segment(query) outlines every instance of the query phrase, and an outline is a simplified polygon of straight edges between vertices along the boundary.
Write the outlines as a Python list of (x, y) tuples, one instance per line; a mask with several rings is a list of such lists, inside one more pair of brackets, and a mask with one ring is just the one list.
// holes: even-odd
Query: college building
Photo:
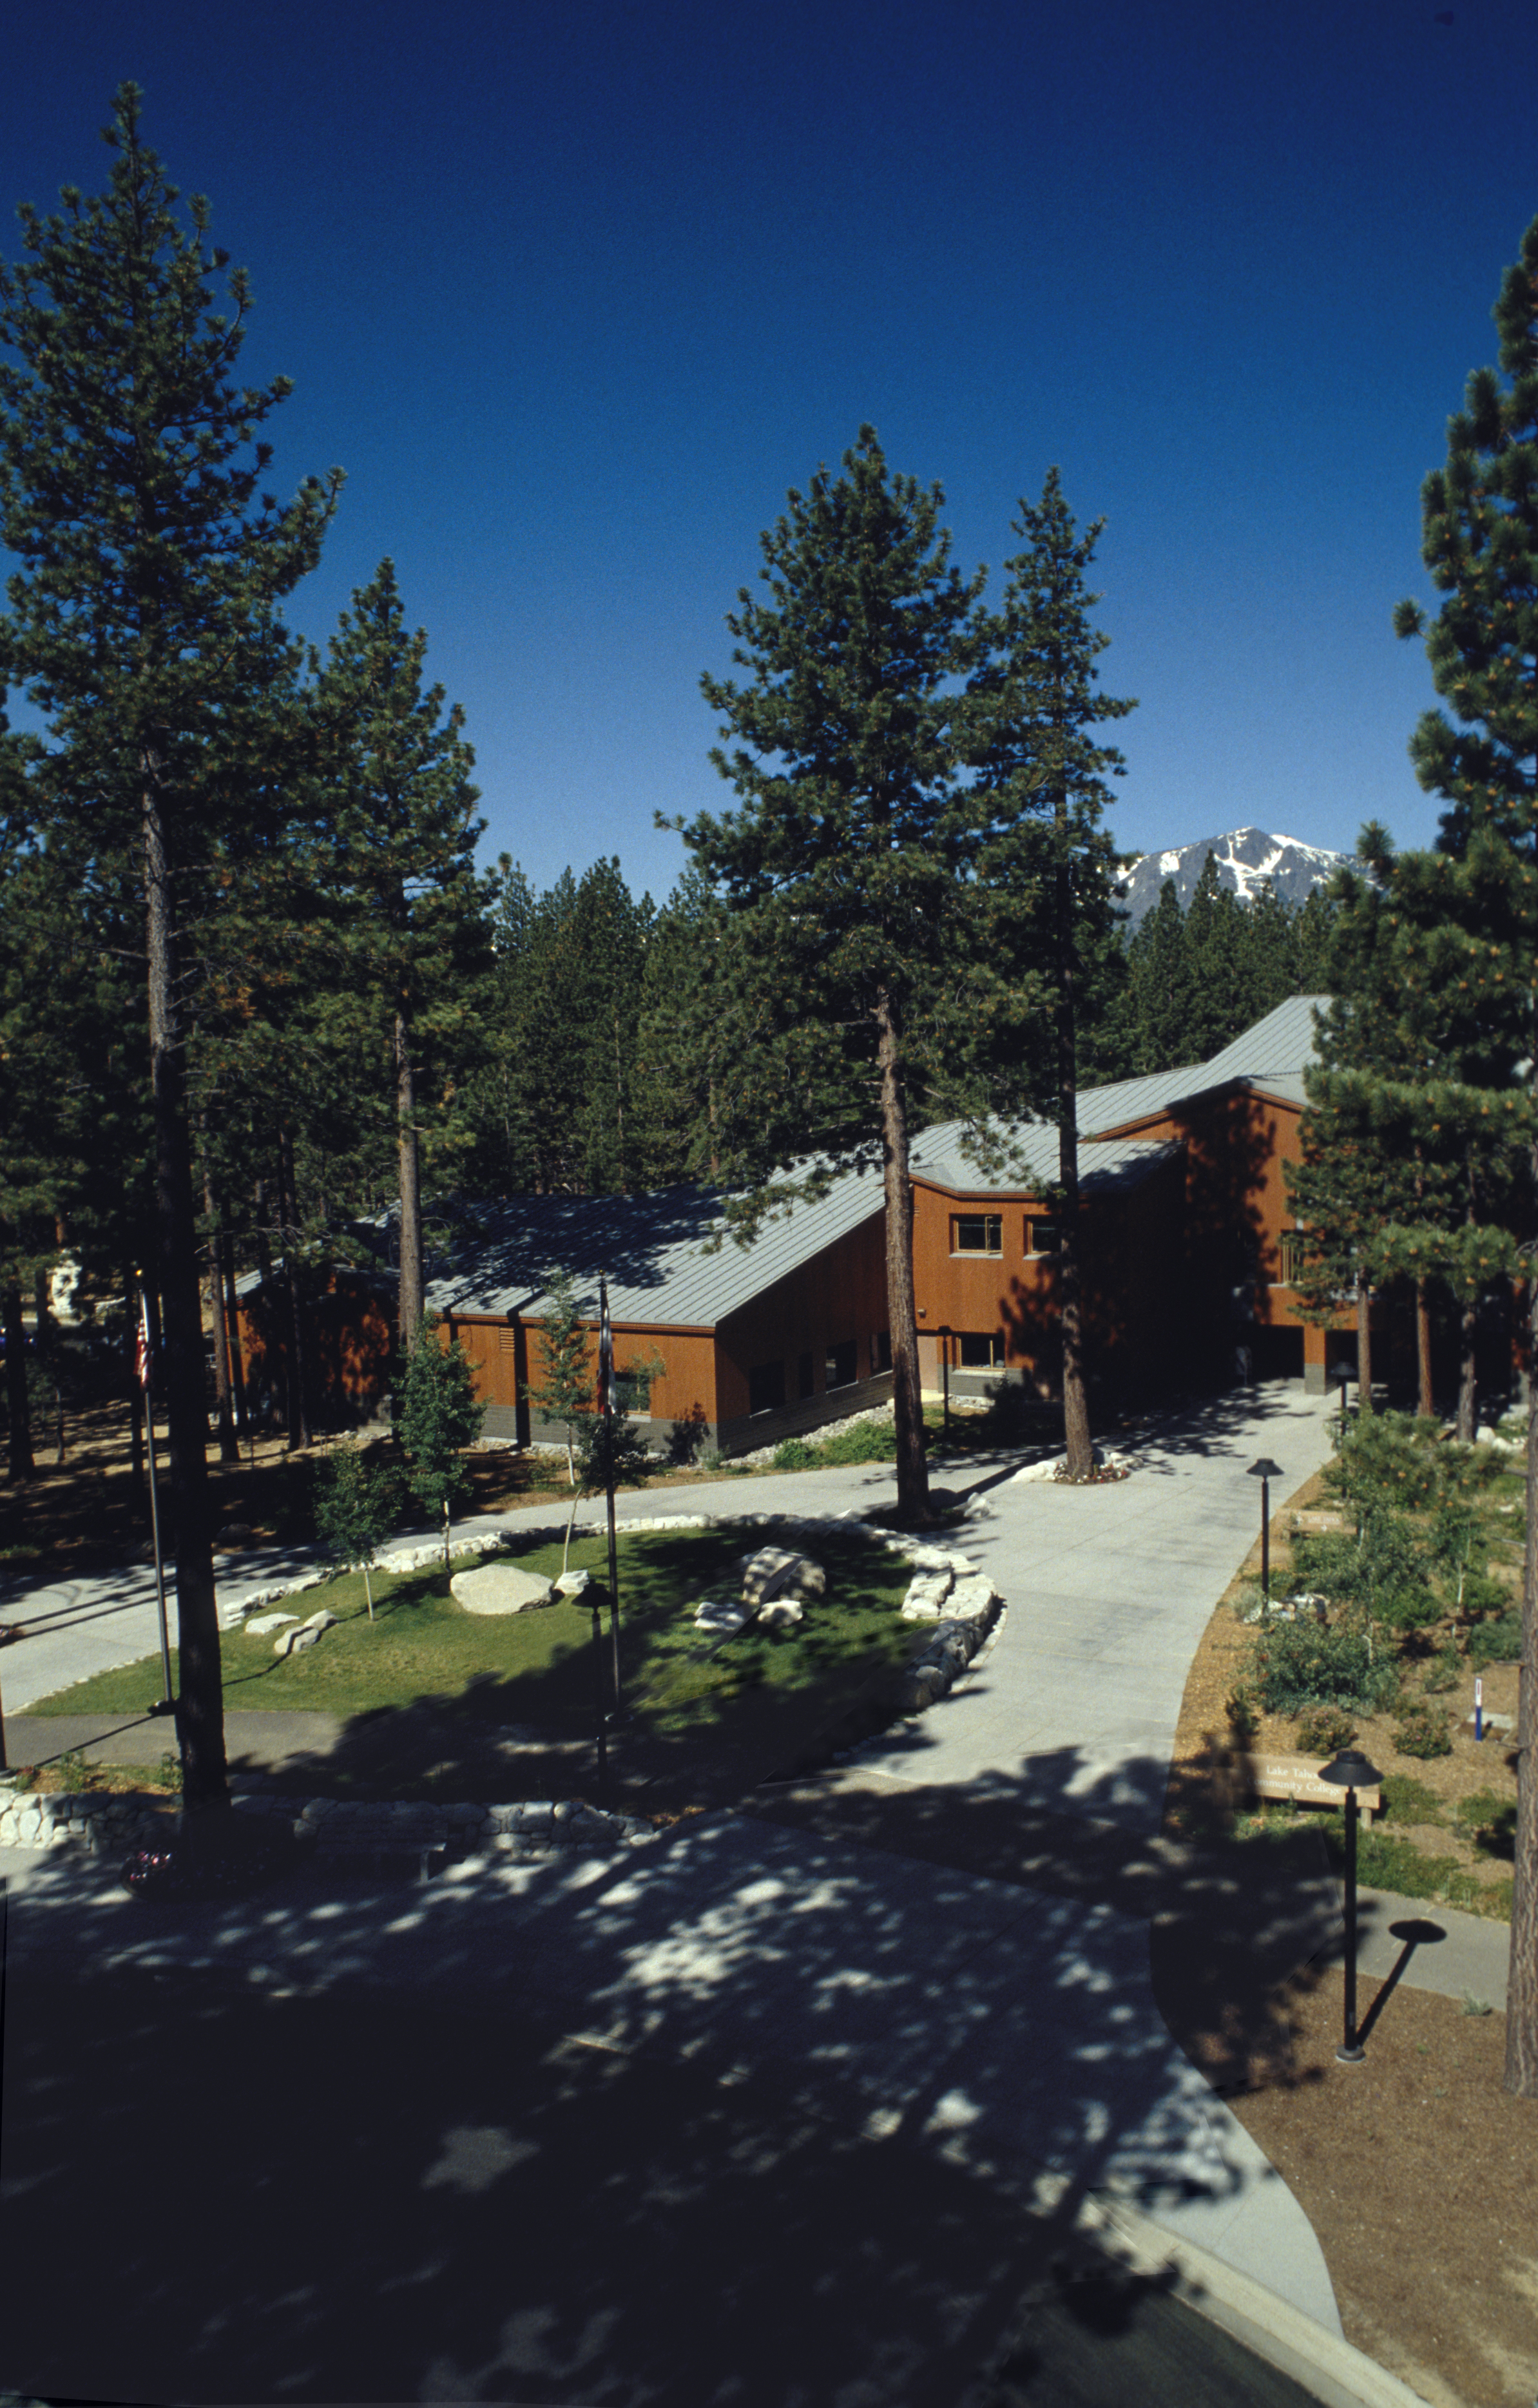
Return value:
[[(529, 1398), (541, 1383), (539, 1343), (553, 1267), (568, 1274), (596, 1326), (598, 1275), (607, 1278), (617, 1368), (657, 1447), (690, 1437), (728, 1455), (798, 1434), (890, 1397), (883, 1184), (874, 1168), (839, 1176), (825, 1195), (769, 1221), (746, 1248), (724, 1234), (715, 1197), (691, 1188), (620, 1197), (522, 1197), (473, 1207), (426, 1299), (474, 1367), (489, 1433), (528, 1442), (558, 1435)], [(1318, 997), (1292, 997), (1205, 1065), (1086, 1090), (1079, 1096), (1081, 1233), (1086, 1352), (1093, 1383), (1105, 1399), (1130, 1400), (1243, 1376), (1293, 1376), (1322, 1388), (1331, 1351), (1355, 1350), (1351, 1315), (1343, 1308), (1339, 1332), (1302, 1324), (1290, 1285), (1297, 1242), (1282, 1165), (1294, 1157)], [(1046, 1401), (1059, 1393), (1056, 1235), (1049, 1199), (1057, 1170), (1057, 1131), (1037, 1122), (1013, 1132), (1017, 1165), (1007, 1181), (985, 1177), (968, 1157), (960, 1123), (929, 1127), (913, 1139), (913, 1256), (922, 1384), (979, 1392), (1009, 1380)]]

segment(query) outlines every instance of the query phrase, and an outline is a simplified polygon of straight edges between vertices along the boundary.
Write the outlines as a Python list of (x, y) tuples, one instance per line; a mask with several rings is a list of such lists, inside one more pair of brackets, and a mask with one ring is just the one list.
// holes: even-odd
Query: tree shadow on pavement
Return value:
[(1231, 1837), (1231, 1815), (1214, 1813), (1192, 1838), (1174, 1838), (1159, 1827), (1169, 1768), (1158, 1758), (1131, 1756), (1109, 1769), (1093, 1767), (1076, 1748), (1025, 1758), (1018, 1778), (990, 1771), (966, 1782), (924, 1782), (924, 1756), (930, 1742), (920, 1721), (902, 1731), (901, 1778), (863, 1771), (858, 1762), (763, 1788), (752, 1799), (753, 1812), (771, 1820), (1089, 1906), (1103, 1904), (1147, 1926), (1153, 1993), (1171, 2032), (1219, 2095), (1293, 2080), (1294, 1995), (1315, 1986), (1342, 1929), (1337, 1890), (1322, 1835), (1305, 1827), (1259, 1846)]
[(358, 2401), (467, 2400), (657, 2408), (873, 2408), (1152, 2403), (1296, 2408), (1305, 2396), (1174, 2300), (1168, 2272), (1143, 2272), (1051, 2217), (1029, 2217), (1007, 2183), (790, 2111), (774, 2093), (560, 2038), (547, 2024), (424, 1992), (296, 1999), (120, 1971), (105, 1982), (12, 1980), (6, 2057), (7, 2380), (42, 2397)]

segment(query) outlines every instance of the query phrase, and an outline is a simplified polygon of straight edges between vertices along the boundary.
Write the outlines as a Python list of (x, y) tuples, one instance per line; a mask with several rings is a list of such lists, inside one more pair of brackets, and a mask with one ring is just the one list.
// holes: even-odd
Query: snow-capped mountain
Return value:
[(1350, 861), (1351, 856), (1248, 826), (1177, 848), (1139, 856), (1118, 889), (1120, 904), (1131, 914), (1125, 930), (1128, 935), (1156, 904), (1164, 882), (1172, 879), (1183, 909), (1188, 907), (1209, 853), (1215, 855), (1220, 883), (1245, 902), (1253, 900), (1269, 882), (1281, 900), (1301, 904), (1312, 890)]

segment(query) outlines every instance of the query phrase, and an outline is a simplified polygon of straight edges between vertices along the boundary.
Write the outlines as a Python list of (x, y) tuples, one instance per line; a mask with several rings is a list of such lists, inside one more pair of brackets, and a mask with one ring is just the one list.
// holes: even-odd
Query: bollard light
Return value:
[(1269, 1605), (1270, 1594), (1269, 1524), (1269, 1482), (1271, 1478), (1283, 1476), (1283, 1467), (1267, 1457), (1262, 1457), (1249, 1467), (1247, 1476), (1258, 1477), (1261, 1483), (1261, 1583), (1263, 1598)]
[(1380, 1786), (1383, 1776), (1357, 1748), (1344, 1749), (1319, 1770), (1319, 1780), (1345, 1789), (1345, 1828), (1346, 1848), (1345, 1888), (1344, 2014), (1343, 2042), (1335, 2055), (1344, 2063), (1361, 2063), (1365, 2054), (1357, 2027), (1357, 1855), (1358, 1791)]

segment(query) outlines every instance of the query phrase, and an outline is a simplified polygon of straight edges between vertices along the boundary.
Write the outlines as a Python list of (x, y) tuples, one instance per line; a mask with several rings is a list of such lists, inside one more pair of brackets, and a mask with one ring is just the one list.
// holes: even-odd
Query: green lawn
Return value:
[[(909, 1575), (901, 1557), (852, 1533), (821, 1533), (810, 1549), (827, 1570), (827, 1594), (786, 1631), (748, 1629), (712, 1656), (691, 1612), (702, 1596), (726, 1593), (726, 1566), (769, 1535), (747, 1529), (652, 1533), (620, 1541), (621, 1665), (626, 1704), (654, 1737), (673, 1741), (749, 1738), (749, 1727), (769, 1721), (789, 1740), (832, 1717), (911, 1655), (915, 1634), (898, 1615)], [(428, 1699), (472, 1701), (477, 1719), (525, 1725), (556, 1736), (591, 1727), (594, 1696), (591, 1589), (583, 1599), (510, 1617), (473, 1617), (453, 1603), (442, 1570), (374, 1577), (376, 1620), (367, 1620), (362, 1576), (350, 1575), (278, 1605), (303, 1620), (323, 1605), (340, 1618), (317, 1647), (291, 1658), (273, 1655), (274, 1634), (226, 1633), (222, 1641), (225, 1710), (319, 1711), (345, 1718)], [(161, 1689), (158, 1655), (77, 1684), (28, 1708), (37, 1714), (139, 1713)], [(606, 1580), (607, 1541), (596, 1536), (573, 1541), (570, 1565)], [(554, 1576), (562, 1555), (556, 1543), (496, 1557)]]

